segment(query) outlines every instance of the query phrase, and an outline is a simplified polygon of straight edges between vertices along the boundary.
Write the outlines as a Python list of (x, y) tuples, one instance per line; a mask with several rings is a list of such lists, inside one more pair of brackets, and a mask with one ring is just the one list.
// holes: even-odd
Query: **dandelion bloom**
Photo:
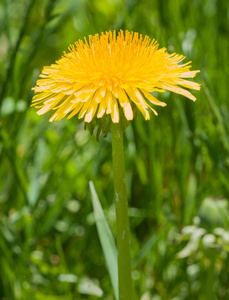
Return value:
[(67, 120), (78, 114), (78, 118), (84, 118), (85, 122), (90, 123), (94, 117), (101, 118), (106, 115), (110, 115), (113, 122), (118, 123), (120, 119), (120, 115), (124, 115), (127, 120), (132, 120), (134, 116), (133, 109), (141, 112), (146, 120), (150, 119), (149, 108), (157, 115), (157, 113), (151, 105), (165, 106), (166, 104), (156, 99), (151, 93), (155, 91), (162, 92), (166, 90), (180, 94), (194, 101), (197, 99), (188, 91), (184, 88), (199, 90), (201, 86), (197, 83), (186, 80), (185, 78), (193, 78), (198, 71), (190, 71), (190, 62), (183, 64), (181, 63), (185, 57), (176, 53), (168, 54), (165, 48), (158, 49), (158, 43), (147, 36), (143, 37), (144, 36), (128, 31), (124, 33), (121, 29), (116, 36), (116, 31), (103, 33), (100, 35), (89, 36), (89, 39), (80, 40), (69, 47), (69, 53), (64, 53), (63, 57), (54, 64), (44, 68), (34, 88), (35, 94), (32, 101), (32, 105), (39, 109), (36, 114), (41, 115), (51, 110), (55, 111), (49, 121), (59, 121), (68, 114)]

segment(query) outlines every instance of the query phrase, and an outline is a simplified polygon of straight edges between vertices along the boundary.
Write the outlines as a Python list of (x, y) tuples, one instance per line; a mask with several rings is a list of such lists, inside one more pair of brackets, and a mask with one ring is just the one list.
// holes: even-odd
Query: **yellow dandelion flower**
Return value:
[(101, 118), (105, 115), (110, 115), (113, 122), (118, 123), (120, 119), (120, 112), (128, 120), (132, 120), (134, 115), (133, 109), (137, 108), (143, 115), (146, 120), (150, 119), (149, 108), (157, 115), (155, 109), (151, 107), (151, 104), (162, 106), (167, 104), (158, 100), (151, 93), (155, 91), (162, 92), (166, 90), (180, 94), (194, 101), (197, 99), (188, 91), (184, 88), (199, 90), (201, 86), (197, 83), (186, 80), (186, 78), (193, 78), (198, 71), (190, 71), (190, 62), (183, 64), (181, 63), (185, 57), (176, 53), (168, 54), (165, 48), (158, 49), (158, 43), (147, 36), (144, 37), (136, 33), (120, 30), (117, 36), (115, 31), (103, 33), (100, 35), (89, 36), (89, 39), (80, 40), (69, 47), (69, 53), (64, 53), (63, 57), (54, 64), (44, 68), (34, 88), (35, 94), (32, 101), (32, 105), (39, 109), (36, 114), (41, 115), (51, 110), (55, 111), (49, 121), (58, 121), (67, 115), (67, 120), (78, 114), (78, 118), (84, 118), (85, 122), (90, 123), (95, 117)]

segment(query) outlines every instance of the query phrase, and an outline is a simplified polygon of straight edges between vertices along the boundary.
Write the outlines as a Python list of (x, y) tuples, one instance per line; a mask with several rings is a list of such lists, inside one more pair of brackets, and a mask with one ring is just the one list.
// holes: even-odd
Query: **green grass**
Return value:
[(115, 236), (111, 148), (111, 135), (99, 142), (85, 130), (82, 122), (75, 118), (54, 123), (48, 123), (49, 116), (37, 116), (34, 108), (29, 107), (33, 94), (31, 90), (43, 66), (51, 64), (61, 57), (63, 50), (67, 51), (68, 45), (87, 35), (120, 28), (140, 32), (158, 40), (161, 47), (167, 47), (169, 52), (183, 53), (192, 62), (193, 70), (201, 69), (196, 80), (202, 85), (201, 92), (193, 92), (197, 98), (196, 104), (181, 96), (168, 93), (157, 95), (168, 107), (158, 109), (159, 115), (146, 122), (140, 117), (127, 128), (124, 141), (131, 231), (133, 276), (136, 299), (147, 300), (212, 300), (229, 298), (228, 278), (229, 234), (229, 114), (228, 96), (229, 60), (228, 56), (229, 42), (229, 1), (195, 0), (191, 1), (179, 0), (155, 1), (111, 0), (72, 1), (5, 0), (0, 3), (0, 177), (0, 300), (27, 299), (99, 299), (114, 300), (111, 281), (102, 251), (94, 217), (88, 181), (93, 181), (110, 226)]

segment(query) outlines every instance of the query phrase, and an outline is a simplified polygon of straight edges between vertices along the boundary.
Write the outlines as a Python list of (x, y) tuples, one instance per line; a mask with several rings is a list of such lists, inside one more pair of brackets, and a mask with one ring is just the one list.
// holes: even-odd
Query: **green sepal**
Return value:
[[(111, 115), (109, 114), (103, 114), (105, 115), (101, 118), (96, 118), (96, 117), (89, 123), (85, 122), (84, 127), (85, 131), (87, 128), (92, 136), (95, 131), (97, 142), (98, 141), (99, 142), (100, 137), (105, 138), (108, 134), (110, 130), (112, 122)], [(119, 121), (121, 125), (123, 132), (124, 132), (126, 128), (127, 128), (131, 121), (127, 120), (121, 107), (119, 107)], [(134, 119), (137, 119), (139, 112), (138, 107), (137, 109), (136, 105), (132, 105), (133, 115), (134, 115)], [(96, 129), (96, 133), (95, 130), (95, 128)]]

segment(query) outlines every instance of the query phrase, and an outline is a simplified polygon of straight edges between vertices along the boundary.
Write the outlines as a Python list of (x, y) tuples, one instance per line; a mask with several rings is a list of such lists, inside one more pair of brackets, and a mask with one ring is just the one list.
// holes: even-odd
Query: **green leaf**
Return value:
[(118, 300), (118, 271), (117, 254), (117, 250), (113, 235), (109, 225), (107, 221), (102, 207), (94, 187), (94, 185), (92, 181), (89, 182), (89, 183), (92, 200), (93, 207), (95, 219), (100, 241), (105, 259), (107, 265), (111, 280), (115, 296), (115, 299)]

